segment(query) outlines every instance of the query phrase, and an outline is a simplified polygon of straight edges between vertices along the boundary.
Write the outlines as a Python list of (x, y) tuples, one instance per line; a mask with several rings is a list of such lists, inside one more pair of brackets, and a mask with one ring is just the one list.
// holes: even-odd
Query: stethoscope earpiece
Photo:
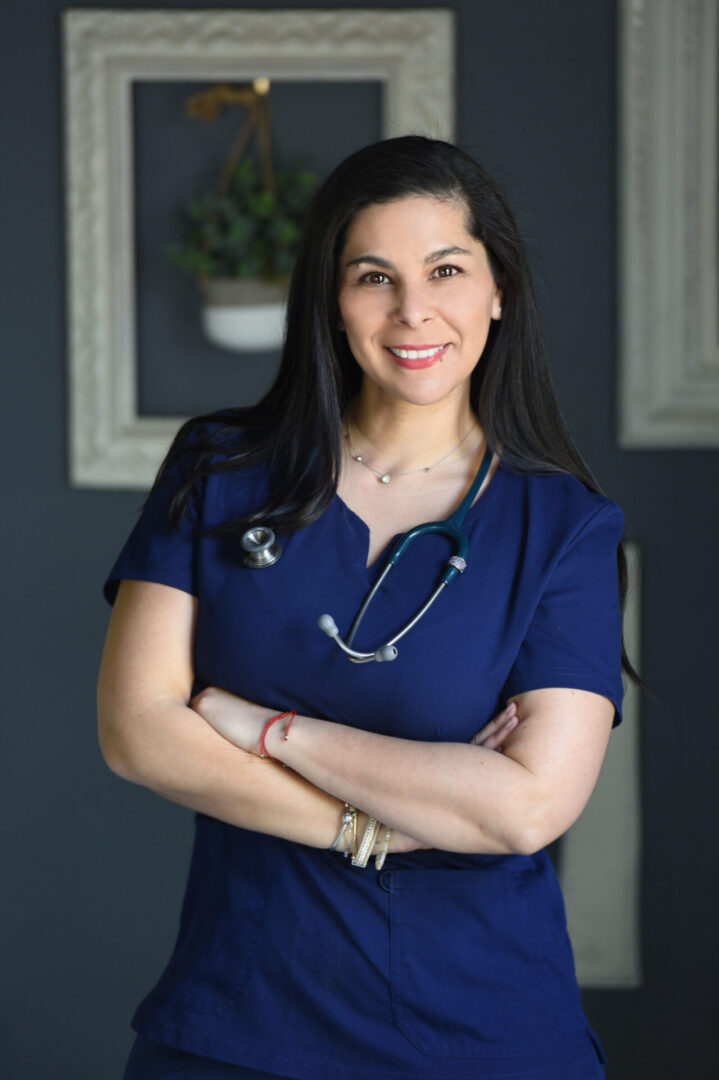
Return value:
[(246, 553), (243, 559), (244, 565), (250, 568), (261, 568), (271, 565), (278, 560), (281, 554), (281, 547), (277, 541), (273, 530), (266, 526), (257, 526), (246, 531), (241, 538), (241, 545)]
[(381, 662), (390, 661), (396, 659), (398, 652), (396, 646), (386, 645), (376, 651), (375, 658), (377, 662)]
[(335, 621), (331, 615), (327, 614), (324, 614), (319, 618), (318, 623), (319, 627), (330, 637), (336, 637), (339, 632)]

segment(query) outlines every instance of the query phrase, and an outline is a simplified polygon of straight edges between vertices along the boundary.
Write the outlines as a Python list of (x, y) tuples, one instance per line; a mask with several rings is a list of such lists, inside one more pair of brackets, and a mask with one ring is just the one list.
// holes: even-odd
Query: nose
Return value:
[(434, 306), (429, 287), (423, 283), (405, 283), (398, 289), (396, 296), (395, 319), (409, 326), (417, 326), (433, 318), (434, 314)]

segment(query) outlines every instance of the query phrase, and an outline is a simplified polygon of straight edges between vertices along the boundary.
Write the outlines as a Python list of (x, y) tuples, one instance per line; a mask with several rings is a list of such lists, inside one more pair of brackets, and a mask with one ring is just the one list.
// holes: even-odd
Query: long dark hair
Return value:
[[(339, 263), (351, 222), (362, 208), (411, 196), (428, 196), (455, 202), (464, 207), (466, 231), (485, 246), (492, 275), (502, 292), (502, 319), (491, 323), (485, 349), (471, 376), (470, 399), (490, 446), (500, 452), (503, 466), (515, 472), (574, 474), (591, 492), (603, 492), (573, 443), (561, 413), (551, 381), (526, 252), (512, 212), (496, 184), (469, 154), (448, 142), (410, 134), (365, 146), (339, 164), (315, 194), (291, 279), (281, 360), (277, 378), (263, 399), (255, 406), (230, 408), (190, 418), (180, 427), (158, 473), (155, 485), (181, 454), (192, 453), (190, 474), (171, 501), (170, 518), (176, 527), (187, 508), (192, 489), (203, 476), (263, 463), (269, 470), (269, 497), (253, 513), (209, 529), (206, 535), (241, 535), (251, 524), (271, 522), (278, 533), (299, 529), (321, 516), (336, 492), (340, 465), (343, 412), (360, 387), (361, 371), (339, 326)], [(626, 557), (621, 543), (618, 549), (619, 594), (623, 611), (627, 588)], [(635, 681), (641, 683), (622, 646), (622, 668)]]

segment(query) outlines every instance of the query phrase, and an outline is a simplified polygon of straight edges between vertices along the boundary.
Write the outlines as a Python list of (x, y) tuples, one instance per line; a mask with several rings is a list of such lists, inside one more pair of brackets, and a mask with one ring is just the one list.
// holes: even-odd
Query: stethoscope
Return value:
[[(418, 525), (399, 538), (389, 556), (385, 567), (365, 599), (352, 625), (346, 642), (341, 639), (336, 623), (330, 614), (323, 614), (318, 620), (320, 628), (332, 639), (353, 662), (364, 663), (372, 660), (379, 662), (394, 660), (398, 654), (396, 643), (409, 632), (429, 609), (442, 592), (467, 566), (468, 539), (462, 528), (466, 514), (478, 494), (490, 466), (493, 454), (488, 446), (478, 472), (469, 490), (455, 511), (445, 520)], [(361, 623), (372, 600), (392, 569), (405, 553), (412, 542), (421, 536), (433, 533), (446, 535), (456, 545), (456, 551), (450, 557), (435, 589), (411, 620), (388, 642), (372, 652), (360, 652), (353, 649), (352, 644)], [(257, 526), (246, 531), (242, 536), (241, 545), (245, 552), (243, 564), (254, 569), (270, 566), (279, 559), (282, 550), (269, 526)]]

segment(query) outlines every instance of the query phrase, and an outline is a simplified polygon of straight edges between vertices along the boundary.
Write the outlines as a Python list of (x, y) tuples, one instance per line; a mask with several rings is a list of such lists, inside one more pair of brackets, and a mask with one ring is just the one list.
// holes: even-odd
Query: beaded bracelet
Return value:
[(260, 756), (269, 758), (271, 760), (275, 761), (278, 760), (271, 756), (266, 748), (265, 743), (266, 734), (269, 728), (275, 721), (289, 717), (290, 719), (283, 740), (287, 740), (289, 730), (296, 715), (296, 710), (290, 710), (290, 711), (277, 714), (273, 716), (268, 720), (263, 729), (260, 740)]

